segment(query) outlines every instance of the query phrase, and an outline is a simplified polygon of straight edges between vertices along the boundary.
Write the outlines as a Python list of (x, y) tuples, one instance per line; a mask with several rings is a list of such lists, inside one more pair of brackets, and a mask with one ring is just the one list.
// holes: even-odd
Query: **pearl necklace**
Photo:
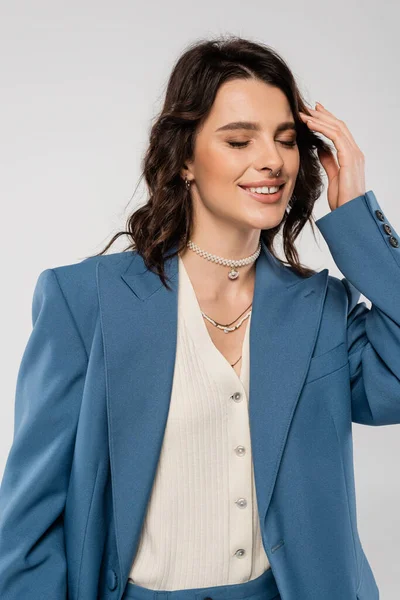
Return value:
[(235, 267), (239, 267), (244, 266), (250, 264), (255, 261), (258, 257), (260, 253), (261, 249), (261, 243), (260, 241), (256, 251), (250, 256), (246, 258), (237, 260), (226, 259), (202, 250), (193, 242), (190, 239), (186, 245), (200, 256), (208, 260), (222, 265), (232, 267), (228, 274), (228, 278), (231, 280), (235, 280), (239, 277), (239, 273)]

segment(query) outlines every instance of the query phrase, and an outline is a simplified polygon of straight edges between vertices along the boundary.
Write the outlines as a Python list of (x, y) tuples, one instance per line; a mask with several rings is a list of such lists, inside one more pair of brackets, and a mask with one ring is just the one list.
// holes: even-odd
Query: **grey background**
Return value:
[[(398, 115), (400, 89), (398, 74), (400, 51), (397, 4), (364, 2), (324, 2), (206, 1), (195, 4), (179, 1), (151, 3), (120, 1), (24, 1), (0, 1), (0, 122), (1, 272), (3, 281), (0, 308), (2, 339), (2, 386), (0, 452), (0, 478), (12, 440), (15, 382), (22, 353), (31, 329), (31, 301), (35, 280), (42, 269), (76, 262), (100, 250), (116, 231), (125, 227), (125, 217), (145, 198), (143, 185), (133, 196), (152, 118), (159, 109), (172, 64), (188, 43), (196, 39), (233, 33), (272, 45), (289, 63), (306, 98), (313, 108), (316, 100), (345, 121), (366, 158), (366, 183), (375, 193), (388, 221), (400, 233), (400, 200), (398, 192), (400, 122)], [(400, 494), (400, 426), (371, 427), (353, 424), (354, 453), (359, 532), (384, 600), (399, 598)], [(321, 235), (316, 230), (318, 245), (307, 227), (298, 243), (302, 262), (320, 270), (328, 266), (332, 275), (340, 274)], [(325, 193), (315, 206), (315, 219), (329, 211)], [(115, 243), (112, 252), (124, 249), (126, 238)]]

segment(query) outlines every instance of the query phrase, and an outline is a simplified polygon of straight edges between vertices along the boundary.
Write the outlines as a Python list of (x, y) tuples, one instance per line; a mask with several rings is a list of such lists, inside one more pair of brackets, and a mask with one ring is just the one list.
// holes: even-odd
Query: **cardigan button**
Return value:
[(389, 235), (391, 235), (392, 231), (390, 227), (387, 223), (384, 223), (383, 228), (385, 232)]
[(382, 212), (383, 211), (377, 210), (376, 209), (375, 213), (378, 219), (382, 221), (384, 221), (385, 218)]
[(239, 499), (235, 501), (238, 507), (241, 508), (245, 508), (247, 505), (247, 500), (244, 498), (239, 498)]
[(390, 244), (394, 247), (399, 247), (399, 242), (396, 237), (392, 236), (390, 236), (389, 239)]
[(239, 456), (243, 456), (245, 454), (246, 450), (244, 446), (240, 445), (238, 445), (235, 449), (236, 454)]
[(117, 575), (114, 570), (110, 568), (107, 572), (107, 585), (109, 589), (113, 591), (117, 588), (118, 583), (118, 579)]

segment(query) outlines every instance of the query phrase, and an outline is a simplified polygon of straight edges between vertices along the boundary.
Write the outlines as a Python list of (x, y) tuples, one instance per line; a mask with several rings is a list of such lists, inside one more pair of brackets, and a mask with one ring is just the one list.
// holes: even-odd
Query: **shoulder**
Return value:
[(336, 277), (328, 274), (328, 290), (331, 295), (338, 300), (340, 299), (345, 304), (347, 312), (351, 312), (360, 299), (361, 293), (346, 277)]
[(136, 251), (124, 251), (120, 252), (102, 255), (91, 256), (82, 260), (71, 263), (56, 266), (51, 269), (60, 277), (81, 277), (79, 276), (87, 277), (88, 275), (95, 274), (97, 264), (100, 263), (111, 266), (111, 267), (121, 265), (131, 260)]
[(83, 338), (89, 343), (97, 323), (98, 317), (98, 301), (96, 272), (99, 264), (103, 264), (117, 273), (122, 273), (137, 252), (132, 250), (97, 256), (92, 256), (76, 262), (60, 265), (46, 269), (39, 274), (37, 289), (47, 282), (56, 280), (68, 307)]
[(121, 269), (121, 273), (136, 252), (134, 251), (126, 251), (97, 256), (92, 256), (76, 262), (57, 266), (51, 269), (57, 277), (62, 288), (67, 291), (72, 289), (79, 290), (86, 290), (88, 293), (91, 289), (96, 290), (96, 272), (98, 263), (114, 268)]
[(358, 304), (360, 299), (361, 293), (345, 276), (339, 277), (328, 274), (327, 279), (327, 288), (324, 302), (323, 319), (340, 324), (346, 323), (349, 315)]
[[(290, 267), (286, 267), (294, 281), (305, 281), (305, 279), (314, 278), (316, 285), (326, 286), (326, 293), (324, 297), (324, 312), (328, 317), (337, 314), (341, 314), (351, 311), (358, 302), (361, 295), (361, 293), (345, 276), (339, 277), (330, 274), (329, 269), (326, 268), (321, 271), (317, 271), (307, 278), (302, 277)], [(324, 272), (325, 276), (321, 276)]]
[(70, 295), (81, 296), (82, 301), (86, 298), (90, 298), (92, 294), (96, 294), (97, 290), (96, 273), (98, 264), (104, 265), (117, 273), (122, 273), (126, 268), (128, 264), (137, 253), (136, 251), (125, 251), (115, 253), (97, 256), (92, 256), (77, 262), (57, 266), (52, 269), (58, 280), (61, 287), (66, 294)]
[(326, 293), (325, 300), (340, 300), (346, 297), (348, 289), (345, 285), (349, 283), (345, 278), (340, 278), (330, 274), (329, 269), (325, 268), (319, 271), (315, 271), (309, 276), (300, 275), (291, 265), (284, 265), (283, 267), (290, 284), (291, 285), (304, 282), (310, 279), (318, 287), (326, 287)]

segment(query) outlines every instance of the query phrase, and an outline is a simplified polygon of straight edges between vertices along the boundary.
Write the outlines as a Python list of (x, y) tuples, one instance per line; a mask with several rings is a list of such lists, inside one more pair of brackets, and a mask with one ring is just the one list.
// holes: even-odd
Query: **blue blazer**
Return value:
[[(24, 351), (18, 375), (15, 403), (15, 431), (0, 490), (0, 599), (5, 600), (120, 600), (134, 559), (159, 458), (169, 407), (176, 349), (178, 257), (167, 258), (166, 271), (171, 278), (172, 292), (163, 287), (158, 276), (147, 269), (136, 250), (88, 258), (78, 263), (45, 269), (38, 277), (32, 303), (33, 328)], [(250, 335), (250, 423), (256, 487), (263, 544), (283, 600), (377, 600), (380, 594), (357, 530), (351, 422), (374, 426), (400, 423), (400, 238), (383, 213), (371, 189), (315, 221), (344, 277), (330, 276), (327, 268), (305, 279), (275, 259), (264, 245), (257, 261)], [(372, 302), (371, 310), (359, 299), (360, 291)]]

